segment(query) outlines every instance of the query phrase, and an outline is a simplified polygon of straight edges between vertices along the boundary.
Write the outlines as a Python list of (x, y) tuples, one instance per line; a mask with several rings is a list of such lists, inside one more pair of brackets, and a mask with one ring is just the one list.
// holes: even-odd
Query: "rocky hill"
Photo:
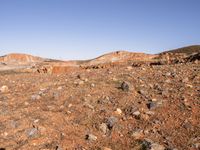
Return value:
[(194, 46), (189, 46), (181, 48), (176, 49), (163, 52), (164, 53), (170, 53), (168, 52), (173, 53), (182, 53), (189, 54), (196, 53), (200, 53), (200, 45), (192, 45)]

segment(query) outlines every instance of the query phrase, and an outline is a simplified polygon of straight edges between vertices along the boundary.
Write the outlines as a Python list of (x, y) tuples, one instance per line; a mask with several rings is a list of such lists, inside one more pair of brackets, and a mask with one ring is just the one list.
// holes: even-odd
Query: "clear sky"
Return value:
[(0, 55), (6, 54), (12, 52), (27, 53), (44, 57), (67, 59), (84, 59), (93, 58), (108, 52), (119, 50), (125, 50), (137, 52), (156, 53), (169, 49), (190, 45), (200, 45), (200, 0), (0, 0)]

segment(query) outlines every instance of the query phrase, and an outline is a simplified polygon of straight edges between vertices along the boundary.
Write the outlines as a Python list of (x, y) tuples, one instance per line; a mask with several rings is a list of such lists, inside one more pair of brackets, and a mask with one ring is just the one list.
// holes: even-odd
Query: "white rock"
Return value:
[(100, 130), (105, 134), (106, 134), (108, 129), (107, 130), (107, 125), (104, 123), (102, 123), (99, 127)]
[(119, 108), (117, 108), (115, 112), (116, 114), (121, 115), (122, 114), (122, 110)]
[(112, 150), (112, 149), (105, 147), (104, 146), (103, 150)]
[(31, 100), (38, 100), (42, 97), (39, 95), (32, 95), (31, 98)]
[(4, 85), (0, 88), (0, 92), (4, 93), (7, 92), (8, 92), (8, 86)]
[(135, 116), (139, 116), (140, 114), (140, 112), (138, 111), (136, 111), (132, 114)]
[(151, 150), (165, 150), (165, 147), (162, 145), (156, 143), (152, 143), (151, 146)]
[(92, 134), (88, 134), (87, 136), (86, 134), (86, 139), (90, 141), (96, 141), (97, 139), (97, 137), (96, 136)]

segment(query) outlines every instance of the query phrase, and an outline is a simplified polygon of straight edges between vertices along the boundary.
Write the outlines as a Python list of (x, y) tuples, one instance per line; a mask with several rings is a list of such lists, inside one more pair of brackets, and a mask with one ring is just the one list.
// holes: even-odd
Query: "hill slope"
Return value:
[(173, 53), (187, 53), (185, 54), (199, 53), (200, 51), (200, 45), (191, 45), (193, 46), (189, 46), (176, 49), (173, 50), (169, 50), (162, 53), (170, 53), (168, 52)]

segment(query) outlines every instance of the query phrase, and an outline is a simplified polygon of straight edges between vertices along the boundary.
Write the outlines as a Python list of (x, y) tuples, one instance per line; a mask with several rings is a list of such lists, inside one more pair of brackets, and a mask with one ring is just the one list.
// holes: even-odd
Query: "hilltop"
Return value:
[(191, 46), (187, 46), (185, 47), (172, 50), (169, 50), (162, 53), (170, 53), (168, 52), (173, 53), (182, 53), (189, 54), (196, 53), (200, 53), (200, 45), (193, 45)]

